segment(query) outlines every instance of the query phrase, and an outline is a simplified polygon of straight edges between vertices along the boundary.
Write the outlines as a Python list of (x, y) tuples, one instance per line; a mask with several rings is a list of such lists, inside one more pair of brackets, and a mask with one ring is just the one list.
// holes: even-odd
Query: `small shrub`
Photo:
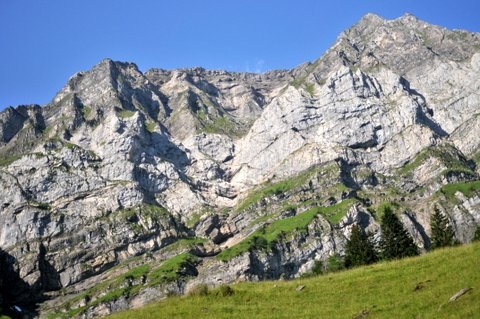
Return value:
[(268, 248), (269, 244), (267, 240), (264, 237), (260, 236), (254, 236), (251, 241), (251, 246), (250, 244), (251, 249), (260, 250), (265, 250)]
[(315, 91), (315, 87), (314, 84), (311, 83), (307, 83), (305, 86), (305, 90), (312, 96), (313, 96)]
[(333, 255), (328, 258), (324, 271), (325, 273), (336, 272), (337, 272), (344, 269), (344, 262), (341, 257), (340, 257), (337, 255)]
[(195, 296), (199, 297), (200, 296), (206, 296), (209, 294), (209, 290), (207, 285), (205, 284), (200, 284), (191, 288), (188, 292), (188, 296)]
[(232, 296), (234, 293), (234, 289), (228, 285), (221, 285), (218, 289), (217, 295), (223, 297)]
[(50, 210), (51, 208), (51, 207), (48, 203), (38, 202), (39, 203), (34, 203), (36, 204), (35, 206), (40, 209), (45, 210)]
[(315, 261), (311, 271), (312, 273), (313, 274), (318, 275), (323, 273), (323, 269), (322, 262), (320, 261)]
[(298, 89), (301, 85), (303, 83), (304, 79), (297, 78), (295, 79), (294, 80), (290, 82), (290, 86), (291, 85)]
[(480, 241), (480, 226), (477, 226), (477, 227), (474, 237), (473, 241)]
[(83, 115), (84, 118), (88, 118), (91, 113), (92, 109), (91, 107), (83, 107), (82, 111)]
[(149, 131), (151, 133), (155, 132), (156, 127), (156, 123), (154, 122), (150, 122), (146, 124), (146, 128), (148, 132)]

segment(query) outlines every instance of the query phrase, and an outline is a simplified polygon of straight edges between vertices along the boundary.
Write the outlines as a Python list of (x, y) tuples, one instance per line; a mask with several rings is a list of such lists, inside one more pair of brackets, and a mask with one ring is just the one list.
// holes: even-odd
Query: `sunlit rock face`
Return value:
[[(171, 70), (152, 69), (142, 73), (135, 64), (103, 60), (91, 69), (75, 74), (46, 106), (31, 105), (5, 109), (0, 115), (0, 249), (8, 254), (9, 270), (17, 274), (19, 284), (12, 295), (25, 305), (46, 295), (52, 298), (44, 308), (63, 310), (61, 294), (66, 291), (76, 295), (116, 275), (114, 266), (121, 264), (129, 268), (145, 263), (153, 268), (172, 257), (185, 252), (196, 256), (195, 262), (185, 263), (175, 281), (154, 285), (150, 276), (129, 279), (137, 294), (94, 305), (87, 299), (70, 306), (84, 307), (87, 318), (142, 304), (174, 292), (181, 293), (199, 283), (217, 284), (242, 280), (255, 280), (296, 277), (335, 254), (342, 254), (353, 224), (358, 224), (378, 240), (381, 235), (378, 218), (373, 212), (386, 203), (394, 203), (400, 219), (421, 249), (429, 248), (429, 215), (435, 206), (448, 216), (459, 242), (471, 241), (480, 222), (480, 195), (473, 185), (470, 191), (450, 191), (446, 185), (478, 181), (480, 146), (480, 36), (476, 33), (447, 29), (422, 22), (409, 14), (391, 21), (369, 14), (339, 36), (334, 45), (318, 60), (287, 70), (253, 74), (198, 68)], [(281, 220), (301, 223), (295, 229), (282, 225), (283, 235), (266, 244), (261, 241), (245, 250), (236, 249), (254, 234), (274, 233)]]

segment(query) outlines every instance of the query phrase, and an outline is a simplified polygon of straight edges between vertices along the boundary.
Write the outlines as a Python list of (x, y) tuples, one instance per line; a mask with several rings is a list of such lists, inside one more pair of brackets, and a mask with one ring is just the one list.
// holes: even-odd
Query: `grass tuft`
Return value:
[(460, 192), (467, 197), (472, 197), (473, 194), (480, 192), (480, 181), (472, 181), (470, 182), (463, 182), (448, 184), (443, 186), (440, 190), (440, 192), (444, 194), (450, 202), (451, 201), (455, 201), (455, 193)]
[(15, 155), (13, 156), (7, 156), (0, 158), (0, 167), (3, 166), (7, 166), (16, 161), (22, 157), (21, 155)]
[(146, 124), (146, 128), (148, 132), (153, 133), (155, 132), (156, 127), (156, 123), (154, 122), (149, 122)]
[(193, 287), (188, 291), (187, 295), (191, 297), (198, 297), (207, 296), (209, 293), (209, 289), (207, 285), (205, 284), (200, 284)]
[(188, 268), (194, 266), (198, 258), (189, 253), (183, 253), (167, 260), (159, 267), (151, 271), (149, 275), (150, 285), (153, 286), (166, 283), (172, 282), (187, 275), (182, 272)]
[(412, 173), (416, 169), (425, 163), (426, 160), (433, 157), (438, 159), (446, 168), (444, 174), (451, 172), (463, 173), (472, 174), (473, 172), (464, 159), (459, 157), (456, 152), (455, 148), (450, 145), (444, 145), (440, 146), (433, 146), (426, 149), (422, 151), (411, 161), (406, 164), (402, 167), (398, 169), (398, 173), (402, 175), (407, 175)]
[(88, 118), (92, 111), (92, 108), (90, 107), (83, 107), (82, 110), (82, 112), (84, 119)]
[(313, 168), (303, 172), (296, 176), (271, 184), (264, 185), (263, 187), (252, 192), (237, 206), (236, 211), (241, 211), (246, 209), (257, 203), (262, 199), (270, 196), (277, 195), (287, 192), (302, 185), (306, 183), (311, 176), (315, 174), (318, 170), (317, 168)]
[(117, 113), (120, 118), (128, 118), (132, 117), (135, 113), (134, 111), (124, 110), (122, 110)]

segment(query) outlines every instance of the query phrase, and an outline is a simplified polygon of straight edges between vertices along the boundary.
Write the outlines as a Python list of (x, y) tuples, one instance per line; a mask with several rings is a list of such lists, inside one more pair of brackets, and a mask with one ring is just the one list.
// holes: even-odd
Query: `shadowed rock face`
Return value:
[(13, 318), (33, 317), (39, 315), (36, 307), (43, 299), (43, 283), (32, 286), (25, 282), (19, 275), (19, 266), (16, 259), (11, 255), (1, 249), (0, 250), (0, 308), (2, 309), (2, 313), (10, 316)]
[[(380, 233), (375, 214), (385, 203), (392, 203), (419, 247), (429, 248), (429, 214), (435, 205), (449, 217), (459, 241), (470, 242), (480, 220), (480, 195), (473, 185), (470, 191), (448, 193), (444, 185), (478, 180), (480, 149), (480, 127), (479, 106), (480, 34), (437, 27), (407, 15), (391, 21), (370, 14), (340, 35), (334, 45), (319, 59), (293, 69), (254, 74), (196, 68), (171, 70), (153, 69), (142, 73), (135, 64), (104, 60), (90, 70), (74, 74), (49, 104), (13, 107), (0, 114), (0, 246), (10, 257), (0, 266), (15, 270), (30, 295), (52, 299), (42, 304), (42, 313), (70, 308), (82, 308), (87, 318), (138, 305), (172, 292), (181, 293), (196, 284), (293, 277), (310, 271), (316, 261), (324, 261), (333, 254), (342, 254), (352, 225), (356, 223), (379, 239)], [(150, 267), (142, 276), (126, 278), (121, 297), (106, 300), (109, 292), (92, 289), (100, 281), (110, 279), (143, 262)], [(151, 273), (164, 260), (186, 251), (198, 256), (181, 264), (174, 281), (157, 283)], [(14, 297), (3, 295), (4, 302), (27, 300), (19, 294)], [(254, 235), (269, 240), (256, 239), (251, 246), (244, 245)], [(88, 288), (89, 297), (72, 298)]]

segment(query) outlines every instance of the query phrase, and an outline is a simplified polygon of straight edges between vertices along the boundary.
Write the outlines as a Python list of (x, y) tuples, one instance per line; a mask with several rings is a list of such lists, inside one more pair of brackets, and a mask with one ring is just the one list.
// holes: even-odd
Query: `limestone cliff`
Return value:
[(135, 306), (175, 293), (182, 293), (199, 283), (217, 284), (242, 280), (257, 280), (299, 276), (333, 255), (342, 255), (352, 224), (358, 224), (379, 239), (378, 216), (386, 206), (394, 208), (420, 248), (429, 249), (429, 217), (435, 206), (448, 216), (459, 242), (470, 242), (480, 224), (480, 107), (480, 34), (433, 26), (408, 14), (392, 21), (370, 14), (341, 34), (333, 46), (318, 60), (287, 70), (258, 74), (207, 70), (200, 68), (171, 70), (153, 69), (142, 73), (135, 64), (104, 60), (90, 70), (74, 74), (47, 106), (32, 105), (9, 108), (0, 114), (0, 249), (8, 254), (7, 266), (16, 276), (8, 302), (31, 308), (38, 304), (40, 316), (54, 313), (59, 317), (79, 316), (92, 317)]

